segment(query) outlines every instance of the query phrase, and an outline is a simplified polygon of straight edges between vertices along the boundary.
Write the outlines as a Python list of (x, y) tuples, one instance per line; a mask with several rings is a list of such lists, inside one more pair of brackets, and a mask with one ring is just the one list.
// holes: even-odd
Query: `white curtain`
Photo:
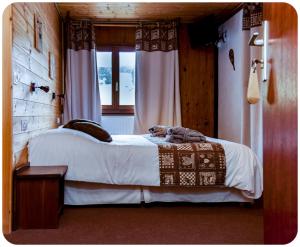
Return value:
[(137, 134), (147, 133), (150, 127), (157, 124), (176, 126), (181, 126), (180, 86), (179, 85), (179, 67), (177, 43), (177, 27), (176, 22), (161, 22), (153, 24), (144, 24), (139, 27), (136, 32), (136, 93), (135, 110), (134, 133)]
[(69, 21), (66, 28), (67, 32), (67, 43), (66, 62), (65, 85), (64, 116), (64, 123), (65, 123), (73, 119), (86, 119), (101, 123), (101, 108), (97, 72), (96, 57), (94, 29), (92, 24), (87, 21)]

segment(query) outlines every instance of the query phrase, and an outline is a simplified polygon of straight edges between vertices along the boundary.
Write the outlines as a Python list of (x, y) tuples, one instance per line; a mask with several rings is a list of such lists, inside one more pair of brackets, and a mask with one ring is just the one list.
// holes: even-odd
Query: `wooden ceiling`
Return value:
[(63, 18), (66, 16), (69, 11), (70, 18), (94, 19), (98, 19), (107, 21), (114, 20), (155, 20), (180, 18), (182, 22), (191, 22), (209, 15), (215, 15), (220, 20), (228, 18), (241, 4), (237, 2), (219, 3), (211, 2), (213, 3), (194, 3), (179, 2), (159, 3), (147, 3), (137, 2), (133, 3), (119, 2), (120, 3), (109, 2), (73, 3), (62, 2), (60, 3), (56, 3), (58, 10)]

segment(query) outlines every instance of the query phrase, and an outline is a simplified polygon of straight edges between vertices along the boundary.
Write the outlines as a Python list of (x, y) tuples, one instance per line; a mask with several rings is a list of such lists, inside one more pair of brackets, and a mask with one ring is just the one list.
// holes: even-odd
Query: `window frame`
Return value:
[(117, 45), (119, 46), (105, 46), (97, 47), (97, 52), (112, 52), (112, 101), (112, 105), (102, 105), (102, 114), (105, 115), (134, 115), (134, 105), (120, 105), (119, 102), (120, 86), (119, 69), (119, 52), (135, 52), (135, 47), (133, 46), (123, 46)]

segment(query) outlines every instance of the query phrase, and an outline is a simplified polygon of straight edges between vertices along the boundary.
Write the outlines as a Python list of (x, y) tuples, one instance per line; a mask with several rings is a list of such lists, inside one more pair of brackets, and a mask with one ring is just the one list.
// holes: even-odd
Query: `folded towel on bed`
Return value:
[(174, 128), (169, 128), (167, 131), (167, 135), (166, 140), (167, 142), (176, 143), (182, 143), (201, 142), (205, 142), (206, 140), (205, 136), (200, 132), (188, 128), (180, 127), (172, 127)]
[(152, 127), (149, 130), (149, 131), (151, 134), (151, 136), (156, 137), (165, 137), (167, 134), (168, 129), (172, 127), (168, 126), (160, 125), (156, 125)]

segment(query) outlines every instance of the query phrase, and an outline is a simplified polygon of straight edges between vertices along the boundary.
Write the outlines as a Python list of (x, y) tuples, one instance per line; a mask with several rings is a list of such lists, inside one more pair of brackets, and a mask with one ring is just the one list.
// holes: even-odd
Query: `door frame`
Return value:
[(13, 169), (13, 148), (12, 146), (13, 142), (12, 119), (12, 6), (11, 4), (6, 7), (3, 13), (2, 36), (2, 52), (3, 50), (2, 59), (2, 229), (4, 234), (10, 233), (12, 228), (12, 191)]

